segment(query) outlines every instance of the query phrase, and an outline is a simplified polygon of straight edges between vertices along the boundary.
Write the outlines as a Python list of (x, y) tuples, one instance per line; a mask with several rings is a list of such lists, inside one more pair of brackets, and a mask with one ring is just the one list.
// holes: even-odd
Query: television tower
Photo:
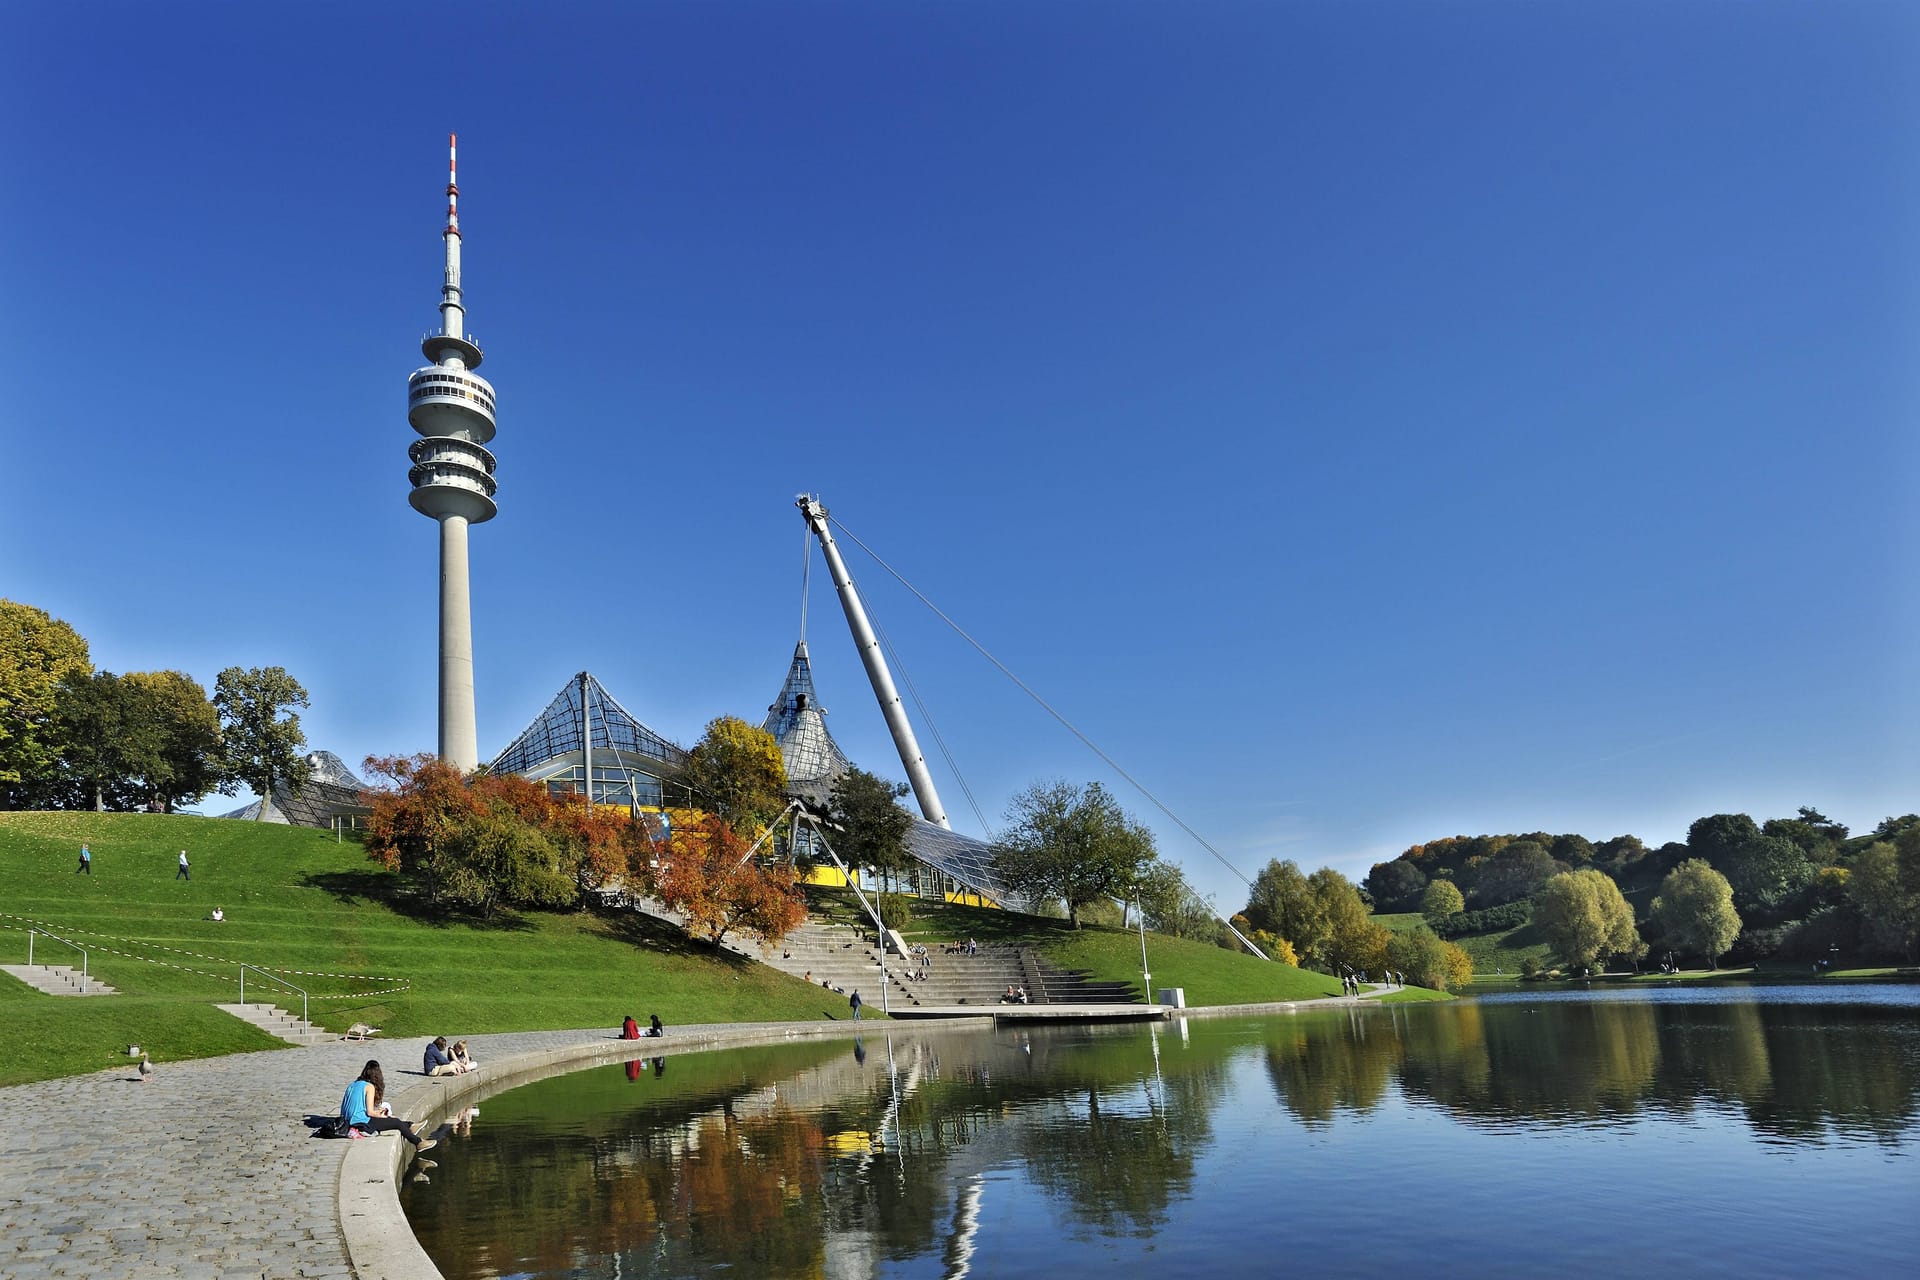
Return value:
[(467, 772), (478, 767), (468, 559), (468, 526), (492, 519), (496, 513), (493, 455), (484, 447), (495, 435), (495, 396), (491, 384), (473, 372), (483, 361), (480, 347), (466, 335), (460, 261), (461, 237), (457, 216), (456, 137), (450, 134), (448, 200), (440, 328), (425, 335), (421, 350), (430, 363), (409, 376), (408, 421), (422, 437), (409, 446), (412, 507), (440, 523), (439, 664), (439, 755), (444, 762)]

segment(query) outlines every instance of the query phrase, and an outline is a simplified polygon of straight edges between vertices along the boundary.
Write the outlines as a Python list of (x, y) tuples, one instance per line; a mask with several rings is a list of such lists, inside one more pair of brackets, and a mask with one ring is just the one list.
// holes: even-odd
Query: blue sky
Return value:
[[(1272, 856), (1354, 873), (1436, 835), (1536, 829), (1677, 839), (1696, 815), (1815, 806), (1858, 829), (1920, 806), (1915, 390), (1919, 11), (1889, 3), (946, 4), (7, 6), (0, 18), (0, 592), (71, 621), (107, 670), (284, 664), (310, 689), (309, 738), (349, 759), (434, 746), (436, 530), (407, 506), (405, 380), (437, 315), (445, 133), (459, 131), (468, 314), (500, 398), (500, 515), (471, 539), (481, 752), (494, 754), (583, 667), (659, 732), (690, 742), (714, 714), (764, 715), (797, 637), (806, 489), (1250, 874)], [(852, 568), (991, 821), (1036, 778), (1112, 779), (1090, 755), (851, 546)], [(809, 638), (833, 731), (859, 763), (901, 774), (817, 558)], [(1116, 785), (1203, 889), (1237, 906), (1242, 886), (1141, 799)], [(980, 830), (950, 772), (936, 766), (956, 826)]]

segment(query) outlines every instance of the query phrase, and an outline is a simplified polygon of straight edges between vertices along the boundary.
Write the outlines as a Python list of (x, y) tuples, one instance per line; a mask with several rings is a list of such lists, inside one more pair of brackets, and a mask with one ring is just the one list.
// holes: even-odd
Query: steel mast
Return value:
[(950, 824), (888, 668), (879, 643), (828, 526), (828, 511), (814, 495), (800, 495), (795, 501), (808, 525), (819, 541), (863, 663), (925, 820), (946, 829)]

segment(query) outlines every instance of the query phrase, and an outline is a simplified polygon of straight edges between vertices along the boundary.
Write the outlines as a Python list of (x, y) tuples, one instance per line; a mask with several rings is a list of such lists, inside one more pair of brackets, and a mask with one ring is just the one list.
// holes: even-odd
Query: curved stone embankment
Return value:
[[(13, 1280), (63, 1276), (136, 1280), (231, 1280), (238, 1277), (441, 1280), (400, 1211), (397, 1190), (405, 1152), (396, 1134), (348, 1143), (315, 1139), (303, 1118), (337, 1113), (343, 1089), (370, 1057), (383, 1061), (396, 1114), (436, 1125), (467, 1104), (522, 1082), (596, 1063), (804, 1038), (849, 1036), (877, 1025), (838, 1022), (718, 1024), (673, 1028), (664, 1040), (620, 1041), (607, 1029), (494, 1034), (467, 1037), (482, 1070), (473, 1075), (430, 1080), (417, 1074), (425, 1038), (340, 1042), (178, 1063), (157, 1062), (154, 1078), (143, 1084), (129, 1066), (84, 1076), (0, 1089), (0, 1274)], [(1333, 1000), (1189, 1009), (1187, 1015), (1288, 1012), (1356, 1002)], [(912, 1029), (959, 1026), (990, 1030), (991, 1018), (912, 1022)]]

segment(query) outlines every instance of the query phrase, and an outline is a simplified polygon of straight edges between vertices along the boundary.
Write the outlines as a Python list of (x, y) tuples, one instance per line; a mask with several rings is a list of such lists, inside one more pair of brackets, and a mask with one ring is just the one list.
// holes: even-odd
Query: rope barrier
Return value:
[[(411, 980), (393, 975), (354, 974), (254, 965), (255, 969), (276, 975), (314, 977), (351, 981), (392, 983), (399, 984), (375, 991), (317, 995), (311, 999), (357, 999), (411, 990)], [(61, 927), (62, 933), (170, 953), (216, 964), (237, 965), (241, 963), (225, 957), (113, 935), (90, 929)], [(221, 981), (229, 981), (231, 976), (103, 945), (90, 948), (104, 953)], [(0, 929), (54, 933), (56, 929), (46, 921), (9, 912), (0, 912)]]

